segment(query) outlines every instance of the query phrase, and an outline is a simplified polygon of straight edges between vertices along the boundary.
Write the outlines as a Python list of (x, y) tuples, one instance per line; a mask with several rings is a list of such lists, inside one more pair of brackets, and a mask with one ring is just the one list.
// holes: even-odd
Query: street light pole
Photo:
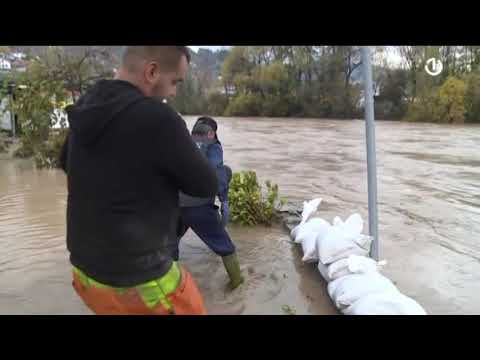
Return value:
[(365, 100), (364, 104), (365, 108), (366, 135), (367, 157), (368, 189), (369, 228), (369, 232), (373, 239), (371, 251), (371, 257), (378, 261), (379, 259), (379, 247), (378, 224), (377, 199), (377, 186), (375, 132), (374, 107), (372, 70), (370, 54), (370, 50), (366, 45), (361, 48), (362, 63), (364, 78), (364, 94)]
[(14, 139), (16, 136), (16, 131), (15, 116), (13, 110), (13, 95), (11, 94), (9, 95), (10, 115), (12, 131), (12, 135)]

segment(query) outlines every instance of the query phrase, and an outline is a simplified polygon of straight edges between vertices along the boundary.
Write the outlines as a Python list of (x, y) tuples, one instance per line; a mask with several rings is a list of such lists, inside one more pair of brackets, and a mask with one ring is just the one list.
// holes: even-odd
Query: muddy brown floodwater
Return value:
[[(385, 272), (397, 285), (401, 291), (417, 300), (430, 314), (480, 314), (480, 154), (480, 127), (380, 122), (377, 126), (377, 145), (379, 206), (380, 256), (388, 261)], [(281, 193), (295, 203), (318, 196), (324, 199), (318, 214), (331, 221), (336, 214), (344, 218), (354, 212), (360, 212), (366, 221), (368, 216), (364, 122), (304, 119), (218, 118), (220, 138), (223, 142), (226, 162), (236, 171), (254, 169), (262, 180), (270, 179), (279, 184)], [(90, 314), (75, 294), (70, 285), (70, 269), (65, 243), (66, 182), (63, 173), (55, 170), (35, 170), (29, 161), (13, 160), (0, 160), (0, 314)], [(233, 292), (224, 291), (227, 278), (220, 260), (189, 231), (181, 245), (181, 259), (193, 273), (204, 295), (209, 311), (215, 314), (283, 314), (286, 306), (299, 314), (337, 314), (326, 293), (325, 284), (313, 265), (301, 263), (301, 250), (292, 244), (282, 227), (262, 228), (245, 228), (230, 226), (230, 232), (236, 243), (246, 279), (245, 285)], [(190, 127), (195, 118), (187, 117)]]

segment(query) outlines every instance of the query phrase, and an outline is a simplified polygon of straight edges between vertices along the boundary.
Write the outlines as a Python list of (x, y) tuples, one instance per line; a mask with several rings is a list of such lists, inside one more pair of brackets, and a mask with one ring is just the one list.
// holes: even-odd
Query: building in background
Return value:
[(6, 57), (0, 56), (0, 71), (10, 71), (12, 67), (11, 62), (12, 61), (7, 60)]

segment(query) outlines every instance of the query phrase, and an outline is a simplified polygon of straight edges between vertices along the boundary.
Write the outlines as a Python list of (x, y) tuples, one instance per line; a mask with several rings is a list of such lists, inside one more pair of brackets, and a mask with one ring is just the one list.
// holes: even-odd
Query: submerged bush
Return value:
[(284, 200), (280, 198), (278, 190), (278, 185), (273, 184), (269, 181), (265, 182), (266, 188), (264, 192), (261, 186), (258, 182), (255, 171), (244, 171), (246, 172), (234, 173), (230, 184), (229, 197), (231, 216), (232, 222), (238, 224), (252, 226), (260, 224), (269, 226), (280, 219), (278, 211), (280, 207), (284, 204)]
[(60, 166), (59, 162), (60, 154), (61, 150), (67, 134), (67, 129), (63, 129), (56, 132), (52, 132), (49, 137), (38, 149), (34, 156), (34, 160), (37, 168), (59, 168)]

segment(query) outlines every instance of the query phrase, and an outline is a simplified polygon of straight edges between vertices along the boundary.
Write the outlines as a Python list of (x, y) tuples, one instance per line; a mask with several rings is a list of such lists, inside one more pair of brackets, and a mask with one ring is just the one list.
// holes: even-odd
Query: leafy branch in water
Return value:
[(296, 310), (288, 305), (283, 305), (282, 308), (283, 313), (286, 315), (296, 315)]
[(280, 219), (278, 210), (286, 202), (279, 197), (278, 185), (273, 184), (269, 181), (265, 182), (266, 188), (264, 191), (258, 182), (256, 173), (253, 171), (246, 171), (244, 172), (234, 173), (230, 184), (229, 197), (231, 216), (232, 222), (237, 224), (251, 226), (262, 224), (269, 226)]

